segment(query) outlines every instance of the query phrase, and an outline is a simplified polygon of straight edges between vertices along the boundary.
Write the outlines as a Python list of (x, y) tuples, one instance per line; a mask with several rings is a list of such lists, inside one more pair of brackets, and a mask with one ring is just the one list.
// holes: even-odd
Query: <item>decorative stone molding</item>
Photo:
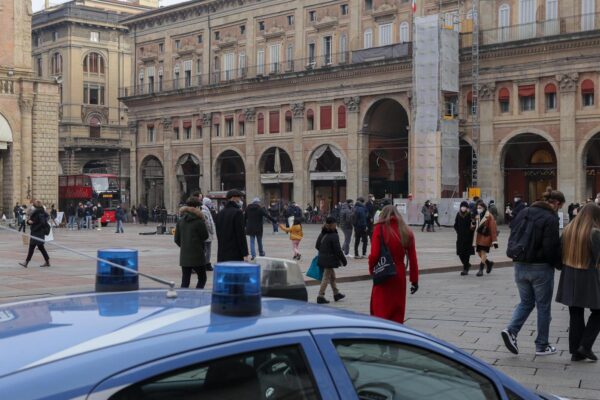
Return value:
[(161, 122), (162, 125), (164, 130), (167, 130), (171, 128), (171, 126), (172, 122), (170, 118), (163, 118)]
[(223, 38), (216, 43), (219, 48), (222, 49), (235, 46), (235, 44), (239, 41), (235, 37), (229, 36)]
[(245, 121), (250, 122), (254, 122), (255, 120), (256, 112), (255, 108), (247, 108), (243, 111), (244, 113)]
[(202, 116), (203, 126), (206, 127), (211, 127), (212, 125), (212, 117), (211, 113), (203, 113)]
[(344, 103), (346, 106), (349, 112), (351, 112), (356, 113), (360, 111), (360, 97), (358, 96), (352, 96), (354, 97), (349, 97), (344, 99)]
[(129, 122), (128, 120), (128, 128), (131, 135), (135, 135), (137, 133), (138, 123), (138, 122), (134, 120), (130, 120)]
[(265, 39), (269, 39), (281, 37), (285, 34), (285, 30), (279, 26), (275, 26), (264, 32), (263, 35)]
[(109, 117), (109, 107), (90, 105), (81, 105), (81, 114), (82, 122), (87, 123), (92, 114), (100, 116), (103, 123), (108, 123)]
[(8, 80), (0, 79), (0, 94), (13, 94), (15, 93), (14, 88), (14, 81), (10, 80)]
[(22, 113), (30, 113), (32, 112), (33, 104), (33, 99), (29, 98), (20, 98), (19, 100), (19, 104), (21, 112)]
[(326, 16), (313, 24), (314, 28), (318, 30), (330, 29), (338, 25), (338, 18), (336, 17)]
[(496, 88), (495, 83), (491, 82), (493, 83), (485, 83), (480, 86), (479, 91), (479, 97), (482, 101), (493, 100), (494, 100), (495, 96), (495, 92)]
[(291, 106), (291, 108), (293, 115), (294, 118), (304, 118), (304, 114), (305, 108), (304, 103), (293, 103)]
[(388, 19), (388, 18), (393, 19), (395, 15), (396, 15), (398, 11), (396, 6), (385, 3), (378, 8), (372, 12), (372, 16), (377, 20)]
[(556, 79), (559, 84), (560, 91), (574, 91), (577, 89), (577, 85), (579, 78), (579, 73), (571, 73), (569, 74), (557, 74)]

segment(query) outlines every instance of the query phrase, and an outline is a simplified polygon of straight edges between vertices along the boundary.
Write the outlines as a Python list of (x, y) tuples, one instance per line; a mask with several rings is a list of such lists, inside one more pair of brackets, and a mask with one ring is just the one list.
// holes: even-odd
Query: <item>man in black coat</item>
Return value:
[(199, 197), (192, 196), (187, 200), (186, 205), (180, 209), (180, 213), (181, 217), (177, 224), (174, 240), (176, 244), (180, 247), (180, 264), (182, 271), (182, 279), (181, 288), (189, 288), (192, 271), (196, 273), (198, 277), (196, 288), (203, 289), (207, 281), (206, 270), (206, 264), (204, 248), (204, 244), (209, 236), (206, 224), (205, 217), (200, 209)]
[(248, 261), (248, 251), (247, 242), (245, 236), (244, 216), (241, 209), (242, 203), (242, 192), (236, 189), (229, 190), (226, 196), (227, 202), (223, 210), (217, 214), (216, 229), (218, 241), (217, 262), (232, 261)]
[(272, 223), (276, 223), (276, 220), (270, 216), (267, 212), (260, 204), (260, 198), (254, 198), (251, 204), (247, 206), (244, 214), (246, 229), (246, 235), (250, 236), (250, 250), (251, 260), (254, 260), (256, 256), (255, 245), (256, 240), (258, 243), (259, 256), (264, 257), (265, 255), (262, 242), (264, 218), (269, 219)]

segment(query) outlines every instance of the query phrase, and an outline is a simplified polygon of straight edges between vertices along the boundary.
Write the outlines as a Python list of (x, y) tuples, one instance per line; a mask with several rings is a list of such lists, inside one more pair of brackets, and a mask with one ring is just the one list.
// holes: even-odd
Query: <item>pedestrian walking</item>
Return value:
[(432, 221), (431, 225), (433, 230), (434, 224), (436, 224), (440, 229), (441, 227), (441, 226), (439, 222), (439, 213), (438, 209), (437, 204), (432, 204), (432, 210), (431, 208), (432, 216)]
[(58, 214), (54, 204), (51, 205), (50, 216), (50, 222), (51, 226), (56, 227), (58, 227), (57, 220), (57, 218)]
[(512, 210), (512, 219), (515, 219), (521, 211), (527, 207), (525, 202), (522, 200), (522, 196), (518, 193), (514, 195), (513, 203), (514, 201), (514, 206)]
[(291, 226), (288, 228), (281, 224), (279, 228), (289, 234), (290, 239), (292, 243), (293, 255), (293, 259), (297, 260), (301, 260), (301, 255), (299, 251), (299, 246), (301, 241), (303, 237), (303, 231), (301, 221), (301, 219), (296, 217), (293, 222)]
[(264, 257), (265, 255), (262, 239), (263, 235), (263, 227), (265, 218), (274, 223), (277, 221), (269, 215), (265, 209), (261, 206), (261, 202), (259, 198), (254, 198), (251, 204), (247, 206), (244, 214), (246, 231), (246, 235), (250, 237), (250, 250), (251, 260), (255, 260), (256, 256), (255, 242), (258, 242), (258, 252), (259, 256)]
[(104, 215), (104, 210), (100, 202), (98, 202), (95, 212), (95, 214), (97, 222), (97, 230), (101, 230), (102, 223), (102, 219)]
[(69, 203), (67, 207), (66, 214), (67, 215), (68, 227), (69, 230), (74, 230), (76, 217), (76, 209), (73, 203)]
[(136, 224), (138, 220), (138, 213), (137, 209), (135, 205), (134, 204), (131, 208), (132, 223)]
[(508, 202), (507, 204), (506, 202), (505, 213), (505, 223), (508, 225), (510, 225), (511, 221), (512, 221), (513, 213), (512, 207), (510, 202)]
[(206, 270), (205, 268), (206, 264), (205, 243), (209, 236), (204, 213), (199, 209), (200, 202), (198, 197), (190, 197), (187, 201), (185, 206), (181, 207), (179, 211), (181, 217), (176, 225), (174, 241), (180, 248), (180, 265), (182, 272), (182, 277), (181, 288), (189, 288), (192, 272), (196, 272), (198, 279), (196, 289), (203, 289), (207, 280)]
[(279, 232), (278, 227), (279, 212), (279, 208), (277, 203), (271, 203), (271, 204), (268, 210), (270, 215), (272, 219), (272, 224), (273, 234), (277, 234)]
[(45, 210), (41, 200), (34, 200), (33, 205), (34, 209), (26, 223), (30, 226), (30, 232), (31, 238), (29, 244), (28, 254), (24, 263), (19, 263), (22, 267), (27, 268), (29, 263), (31, 260), (36, 246), (40, 251), (45, 261), (46, 262), (39, 267), (50, 267), (50, 259), (44, 245), (44, 237), (50, 233), (49, 217)]
[(124, 233), (123, 225), (125, 217), (125, 213), (121, 205), (118, 205), (115, 212), (116, 226), (116, 233)]
[[(597, 357), (592, 350), (593, 345), (600, 331), (600, 209), (595, 203), (588, 203), (579, 210), (578, 217), (564, 229), (562, 240), (562, 268), (557, 293), (556, 301), (569, 307), (570, 320), (569, 325), (569, 350), (572, 361), (582, 361), (586, 359), (597, 361)], [(591, 313), (586, 324), (584, 318), (585, 308), (590, 309)]]
[(85, 219), (85, 209), (82, 203), (80, 203), (78, 204), (77, 213), (77, 229), (79, 230), (83, 228), (83, 226)]
[(477, 272), (476, 276), (481, 277), (485, 268), (487, 274), (491, 274), (494, 263), (488, 257), (491, 247), (498, 248), (497, 235), (497, 226), (496, 221), (487, 208), (483, 200), (479, 200), (476, 205), (475, 228), (475, 243), (476, 251), (480, 259), (479, 271)]
[(511, 234), (509, 240), (509, 248), (516, 240), (524, 250), (521, 256), (515, 261), (514, 268), (515, 280), (521, 301), (514, 311), (509, 326), (500, 333), (508, 350), (515, 354), (519, 353), (517, 338), (519, 332), (533, 309), (537, 307), (537, 336), (535, 340), (536, 354), (542, 356), (556, 353), (556, 348), (549, 343), (549, 330), (551, 318), (551, 306), (554, 284), (554, 269), (559, 268), (562, 262), (558, 212), (565, 202), (565, 198), (562, 192), (548, 188), (543, 195), (543, 201), (537, 201), (530, 207), (523, 209), (514, 219), (511, 224)]
[(18, 221), (18, 231), (21, 232), (26, 233), (26, 226), (27, 218), (25, 206), (24, 205), (19, 208), (17, 223)]
[(88, 230), (92, 229), (92, 221), (94, 212), (93, 211), (93, 207), (91, 203), (87, 203), (87, 204), (84, 210), (85, 220), (85, 225)]
[(463, 271), (461, 271), (461, 276), (467, 276), (470, 269), (470, 257), (475, 254), (473, 244), (473, 239), (475, 228), (475, 220), (473, 219), (469, 209), (469, 205), (467, 201), (461, 201), (460, 208), (455, 218), (454, 229), (457, 235), (456, 246), (456, 253), (459, 257), (463, 266)]
[(496, 205), (494, 200), (490, 200), (488, 206), (488, 210), (490, 213), (494, 218), (494, 220), (498, 221), (498, 219), (499, 213)]
[(336, 302), (346, 297), (340, 292), (337, 286), (336, 281), (335, 269), (342, 265), (347, 266), (347, 261), (342, 251), (336, 227), (336, 219), (331, 216), (326, 218), (325, 224), (323, 225), (322, 230), (316, 242), (316, 248), (318, 252), (318, 259), (317, 263), (319, 267), (323, 269), (323, 275), (317, 299), (317, 303), (322, 304), (330, 303), (325, 297), (327, 286), (331, 286), (334, 295), (333, 297)]
[[(355, 239), (354, 244), (354, 258), (358, 259), (365, 258), (367, 254), (368, 234), (368, 211), (364, 203), (364, 198), (358, 197), (355, 204), (352, 215), (352, 222), (354, 230)], [(359, 253), (359, 246), (362, 240), (362, 257)]]
[(223, 209), (218, 213), (215, 222), (218, 242), (217, 259), (218, 262), (231, 261), (248, 261), (248, 248), (245, 235), (244, 218), (241, 208), (243, 204), (242, 199), (242, 192), (236, 189), (232, 189), (227, 192), (226, 197), (227, 201)]
[(380, 260), (382, 243), (386, 246), (396, 267), (397, 274), (377, 285), (373, 285), (370, 303), (370, 314), (382, 318), (404, 324), (406, 299), (406, 271), (405, 256), (409, 263), (409, 277), (411, 284), (411, 295), (418, 291), (418, 263), (414, 235), (394, 205), (387, 205), (382, 209), (377, 223), (374, 228), (371, 252), (369, 256), (369, 273), (373, 276), (373, 270)]
[(21, 209), (21, 207), (18, 202), (17, 202), (14, 208), (13, 209), (14, 219), (17, 220), (18, 220), (18, 215)]
[(215, 233), (216, 233), (216, 226), (213, 217), (211, 213), (212, 203), (211, 199), (207, 197), (203, 197), (202, 204), (202, 212), (203, 212), (208, 233), (208, 238), (204, 242), (205, 263), (205, 267), (206, 271), (214, 271), (211, 263), (211, 248)]
[(428, 232), (434, 231), (433, 222), (433, 215), (432, 210), (431, 203), (428, 199), (424, 204), (421, 210), (422, 215), (423, 213), (424, 221), (421, 230), (423, 232), (426, 226)]
[(348, 199), (342, 205), (340, 213), (340, 227), (344, 235), (344, 242), (342, 246), (342, 250), (345, 256), (348, 256), (350, 250), (350, 246), (352, 235), (353, 230), (352, 217), (353, 210), (352, 209), (353, 203), (353, 199)]

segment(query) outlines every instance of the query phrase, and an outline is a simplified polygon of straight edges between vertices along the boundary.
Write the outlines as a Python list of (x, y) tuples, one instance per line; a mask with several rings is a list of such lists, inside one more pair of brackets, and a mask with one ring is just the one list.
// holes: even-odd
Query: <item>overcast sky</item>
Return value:
[[(33, 0), (33, 11), (38, 11), (43, 8), (44, 2), (44, 0)], [(164, 6), (183, 2), (189, 0), (160, 0), (160, 4)], [(59, 4), (67, 1), (69, 0), (50, 0), (50, 4), (53, 5)]]

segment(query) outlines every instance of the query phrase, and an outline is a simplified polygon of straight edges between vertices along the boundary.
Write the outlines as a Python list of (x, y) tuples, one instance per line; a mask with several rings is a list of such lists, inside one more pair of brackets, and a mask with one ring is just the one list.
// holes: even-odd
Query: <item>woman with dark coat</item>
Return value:
[(491, 247), (498, 248), (497, 235), (497, 226), (496, 221), (492, 214), (491, 214), (482, 200), (479, 200), (476, 204), (475, 227), (475, 241), (476, 251), (479, 256), (481, 261), (479, 266), (479, 270), (475, 276), (482, 277), (484, 269), (486, 269), (486, 273), (491, 273), (494, 263), (488, 257)]
[(406, 278), (405, 255), (408, 254), (412, 295), (418, 290), (418, 263), (416, 251), (414, 234), (408, 227), (394, 205), (387, 205), (381, 211), (378, 221), (374, 226), (371, 251), (369, 258), (369, 273), (373, 276), (373, 270), (381, 258), (381, 243), (385, 243), (391, 255), (397, 270), (396, 276), (390, 277), (382, 283), (373, 286), (371, 295), (370, 310), (371, 315), (404, 324), (406, 297)]
[(336, 228), (336, 222), (335, 217), (328, 216), (316, 243), (316, 248), (318, 251), (318, 266), (324, 270), (318, 297), (317, 298), (317, 303), (322, 304), (330, 303), (325, 297), (325, 292), (328, 285), (331, 285), (334, 295), (334, 299), (336, 302), (346, 297), (338, 289), (335, 280), (335, 269), (341, 265), (346, 266), (347, 261), (341, 248), (338, 234)]
[[(576, 218), (565, 228), (562, 238), (563, 255), (562, 256), (563, 266), (558, 287), (556, 301), (569, 307), (570, 320), (569, 327), (569, 350), (572, 356), (572, 361), (582, 361), (586, 359), (597, 361), (597, 357), (591, 350), (600, 330), (600, 208), (591, 202), (583, 207)], [(587, 307), (592, 311), (586, 324), (584, 318), (584, 312)]]
[(467, 201), (461, 202), (459, 211), (456, 216), (454, 226), (455, 231), (457, 235), (456, 246), (456, 253), (459, 257), (463, 266), (463, 271), (461, 272), (461, 276), (467, 276), (470, 268), (470, 256), (474, 255), (473, 239), (475, 226), (475, 222), (469, 209), (469, 205)]
[(199, 209), (200, 205), (198, 197), (190, 197), (185, 206), (180, 209), (180, 213), (181, 217), (177, 224), (175, 234), (174, 241), (180, 248), (180, 264), (182, 271), (182, 279), (181, 288), (189, 288), (192, 271), (196, 273), (198, 277), (196, 288), (203, 289), (207, 280), (206, 271), (205, 267), (206, 263), (204, 249), (204, 243), (208, 238), (208, 233), (203, 212)]
[[(41, 201), (36, 199), (33, 203), (34, 208), (32, 213), (26, 223), (30, 225), (31, 235), (27, 257), (24, 263), (19, 263), (22, 267), (27, 268), (36, 247), (40, 250), (44, 258), (45, 263), (39, 267), (50, 267), (50, 261), (49, 256), (45, 248), (43, 239), (49, 232), (50, 228), (48, 222), (49, 217), (45, 210)], [(37, 240), (33, 238), (38, 238), (43, 240)]]

